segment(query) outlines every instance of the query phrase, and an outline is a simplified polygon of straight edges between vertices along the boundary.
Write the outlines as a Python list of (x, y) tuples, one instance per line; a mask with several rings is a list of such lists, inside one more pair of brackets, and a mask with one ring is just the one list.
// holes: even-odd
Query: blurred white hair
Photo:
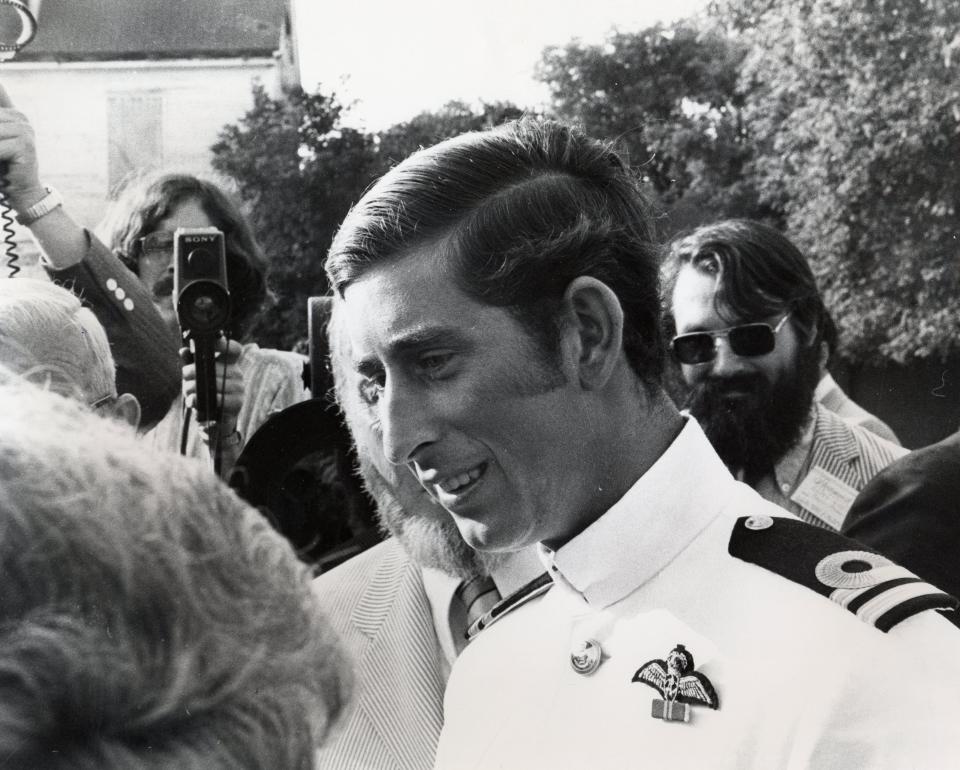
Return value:
[(94, 416), (75, 402), (43, 390), (0, 368), (0, 403), (17, 405), (0, 411), (0, 756), (7, 766), (45, 769), (144, 768), (216, 769), (313, 768), (315, 748), (343, 706), (350, 678), (337, 644), (311, 593), (309, 570), (265, 520), (195, 460), (151, 451), (120, 425)]
[(47, 280), (19, 278), (0, 280), (0, 363), (34, 381), (43, 383), (50, 389), (93, 406), (117, 398), (115, 365), (105, 330), (89, 309), (83, 307), (77, 297), (67, 290)]

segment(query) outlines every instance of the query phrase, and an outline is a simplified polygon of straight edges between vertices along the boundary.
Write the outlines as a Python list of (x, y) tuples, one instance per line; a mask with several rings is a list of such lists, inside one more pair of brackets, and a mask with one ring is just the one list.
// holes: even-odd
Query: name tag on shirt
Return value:
[(791, 496), (791, 500), (809, 511), (833, 528), (839, 530), (857, 494), (857, 490), (821, 467), (814, 466)]

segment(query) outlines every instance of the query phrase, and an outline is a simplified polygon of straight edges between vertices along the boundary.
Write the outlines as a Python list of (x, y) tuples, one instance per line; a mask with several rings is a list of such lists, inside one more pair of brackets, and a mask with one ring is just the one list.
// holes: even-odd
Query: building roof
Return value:
[(269, 56), (278, 48), (287, 20), (287, 0), (41, 0), (38, 16), (39, 29), (34, 40), (16, 55), (17, 61), (42, 60), (67, 61)]

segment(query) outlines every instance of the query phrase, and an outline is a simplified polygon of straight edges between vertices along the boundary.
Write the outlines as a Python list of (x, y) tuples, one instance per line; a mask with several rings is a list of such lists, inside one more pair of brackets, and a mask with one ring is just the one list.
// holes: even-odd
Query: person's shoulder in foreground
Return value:
[[(960, 574), (956, 556), (960, 551), (960, 433), (954, 433), (938, 443), (916, 450), (886, 467), (865, 487), (855, 500), (844, 525), (843, 533), (884, 553), (933, 583), (956, 595), (960, 594)], [(953, 621), (960, 624), (960, 619), (954, 614)]]
[[(678, 767), (772, 767), (859, 768), (946, 767), (960, 752), (955, 726), (960, 714), (960, 701), (955, 684), (960, 673), (960, 633), (933, 610), (955, 606), (955, 600), (863, 545), (795, 519), (732, 479), (690, 423), (668, 452), (610, 512), (557, 552), (542, 549), (556, 584), (547, 594), (506, 615), (480, 634), (454, 667), (445, 702), (446, 721), (437, 759), (437, 768), (617, 768), (633, 757)], [(677, 491), (677, 481), (691, 463), (697, 466), (697, 483)], [(496, 739), (477, 741), (476, 724)]]

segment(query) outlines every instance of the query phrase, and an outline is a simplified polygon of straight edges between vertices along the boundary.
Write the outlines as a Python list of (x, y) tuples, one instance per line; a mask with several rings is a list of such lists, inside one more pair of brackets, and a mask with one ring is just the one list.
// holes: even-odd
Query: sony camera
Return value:
[(174, 235), (174, 292), (177, 316), (183, 339), (188, 344), (193, 361), (196, 365), (197, 391), (196, 413), (198, 422), (206, 423), (219, 421), (220, 411), (217, 398), (216, 365), (216, 345), (229, 321), (231, 305), (227, 279), (224, 234), (215, 227), (202, 228), (178, 228)]
[(215, 227), (202, 228), (178, 228), (174, 235), (174, 291), (178, 321), (185, 338), (211, 334), (216, 338), (226, 326), (230, 315), (230, 296), (227, 281), (225, 245), (224, 234)]

